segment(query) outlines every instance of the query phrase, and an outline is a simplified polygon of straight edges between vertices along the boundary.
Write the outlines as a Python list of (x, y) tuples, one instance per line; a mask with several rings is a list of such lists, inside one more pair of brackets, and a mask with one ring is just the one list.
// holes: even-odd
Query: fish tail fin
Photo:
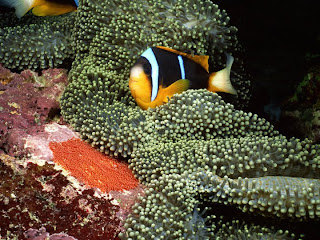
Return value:
[(36, 0), (0, 0), (0, 5), (6, 6), (9, 7), (15, 8), (15, 12), (17, 17), (20, 18), (26, 14), (32, 7), (33, 9)]
[(234, 59), (232, 56), (227, 54), (227, 59), (226, 68), (223, 69), (217, 72), (211, 73), (209, 77), (209, 79), (208, 90), (212, 92), (224, 92), (236, 95), (238, 94), (232, 85), (230, 79), (231, 67), (233, 63)]

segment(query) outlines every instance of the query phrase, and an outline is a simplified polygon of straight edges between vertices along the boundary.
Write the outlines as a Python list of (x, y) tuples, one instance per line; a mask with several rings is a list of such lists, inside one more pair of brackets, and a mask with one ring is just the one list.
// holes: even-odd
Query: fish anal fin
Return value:
[(190, 85), (190, 81), (187, 79), (181, 79), (173, 83), (164, 89), (163, 88), (164, 93), (163, 98), (163, 102), (168, 102), (168, 98), (169, 100), (174, 94), (178, 93), (182, 93), (182, 92), (187, 90), (188, 89)]
[(155, 46), (160, 49), (161, 49), (177, 54), (185, 57), (199, 64), (208, 72), (209, 72), (209, 63), (208, 65), (209, 56), (205, 55), (193, 55), (178, 51), (179, 50), (175, 50), (168, 47), (160, 46)]

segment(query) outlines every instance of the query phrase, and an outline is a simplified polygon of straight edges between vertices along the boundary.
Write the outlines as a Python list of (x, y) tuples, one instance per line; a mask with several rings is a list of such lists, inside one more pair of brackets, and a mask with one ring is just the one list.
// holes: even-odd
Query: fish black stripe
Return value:
[(180, 79), (181, 79), (181, 71), (179, 62), (177, 57), (178, 55), (174, 53), (161, 49), (154, 47), (152, 49), (156, 56), (159, 67), (159, 85), (161, 85), (164, 87), (166, 87), (170, 85)]

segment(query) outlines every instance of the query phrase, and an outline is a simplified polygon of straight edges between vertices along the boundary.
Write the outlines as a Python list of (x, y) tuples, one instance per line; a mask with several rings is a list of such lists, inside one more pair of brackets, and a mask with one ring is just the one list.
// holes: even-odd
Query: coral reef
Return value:
[[(243, 73), (243, 64), (238, 55), (240, 50), (235, 33), (237, 28), (228, 25), (229, 16), (210, 1), (178, 0), (149, 1), (145, 0), (133, 3), (121, 0), (107, 1), (94, 1), (82, 0), (75, 17), (72, 36), (65, 45), (74, 44), (75, 56), (69, 78), (70, 82), (61, 100), (62, 116), (80, 133), (82, 138), (104, 153), (128, 159), (131, 168), (138, 179), (147, 186), (146, 194), (134, 206), (124, 225), (126, 232), (121, 232), (120, 237), (126, 239), (215, 239), (252, 237), (278, 239), (312, 238), (319, 225), (319, 206), (320, 202), (319, 185), (320, 147), (307, 140), (288, 139), (275, 130), (270, 123), (254, 114), (239, 110), (246, 106), (250, 97), (250, 82)], [(162, 45), (193, 54), (206, 54), (210, 56), (210, 68), (223, 67), (224, 52), (235, 56), (235, 64), (230, 79), (239, 93), (237, 97), (213, 94), (205, 90), (190, 90), (172, 97), (168, 104), (145, 111), (137, 107), (129, 92), (128, 85), (129, 70), (137, 57), (148, 47)], [(11, 201), (12, 195), (2, 199), (10, 203), (31, 196), (20, 188), (34, 184), (29, 175), (36, 178), (34, 189), (44, 186), (47, 190), (32, 202), (24, 201), (29, 210), (21, 216), (34, 220), (32, 228), (39, 229), (36, 220), (42, 221), (49, 234), (53, 234), (52, 225), (56, 232), (64, 231), (72, 237), (86, 236), (78, 226), (71, 228), (65, 221), (71, 217), (92, 230), (92, 234), (99, 234), (102, 227), (111, 228), (108, 232), (116, 235), (119, 231), (101, 220), (101, 212), (108, 213), (108, 209), (95, 212), (99, 215), (90, 218), (97, 222), (86, 224), (89, 217), (79, 219), (77, 215), (94, 214), (90, 210), (101, 205), (89, 205), (89, 212), (84, 213), (70, 206), (66, 207), (54, 202), (63, 184), (50, 188), (53, 182), (62, 176), (47, 165), (42, 167), (30, 165), (24, 174), (0, 183), (10, 183), (17, 179), (23, 182), (23, 186), (17, 186), (18, 192), (11, 188), (6, 191), (20, 197)], [(64, 224), (63, 229), (42, 218), (30, 210), (41, 200), (43, 212), (48, 216), (61, 207), (66, 208), (67, 215), (58, 215), (59, 222)], [(94, 198), (92, 191), (88, 190), (81, 195), (70, 199), (68, 203), (75, 203), (74, 199), (102, 201), (105, 207), (110, 207), (110, 202)], [(32, 59), (25, 57), (20, 60), (35, 68), (51, 64), (52, 57), (36, 66), (32, 64)], [(26, 226), (16, 225), (14, 215), (10, 220), (13, 226), (26, 231)], [(9, 26), (3, 36), (11, 36), (12, 30)], [(13, 175), (9, 168), (4, 166), (2, 170), (8, 172), (6, 176)], [(117, 225), (117, 219), (109, 214), (110, 221)], [(52, 25), (44, 29), (52, 37), (50, 30)], [(13, 47), (7, 55), (15, 56)], [(17, 66), (13, 56), (11, 68)], [(21, 27), (17, 36), (27, 29)], [(64, 59), (67, 54), (63, 53), (59, 58)], [(58, 35), (64, 28), (57, 30)], [(50, 196), (50, 189), (55, 194)], [(301, 231), (297, 225), (303, 226)]]
[[(306, 140), (288, 139), (275, 130), (270, 123), (254, 114), (238, 110), (245, 106), (250, 96), (249, 92), (250, 84), (242, 75), (242, 64), (237, 57), (239, 49), (235, 35), (235, 28), (228, 26), (229, 19), (225, 12), (209, 1), (141, 1), (131, 4), (121, 1), (108, 1), (94, 2), (84, 0), (79, 8), (75, 22), (74, 40), (76, 47), (76, 57), (70, 73), (70, 81), (61, 102), (63, 116), (81, 135), (83, 139), (105, 153), (127, 158), (136, 177), (147, 186), (146, 194), (134, 207), (125, 224), (126, 232), (121, 234), (121, 238), (136, 239), (168, 238), (181, 239), (197, 239), (222, 238), (226, 235), (244, 237), (256, 236), (262, 238), (292, 239), (312, 236), (319, 222), (319, 147)], [(235, 55), (237, 64), (232, 73), (232, 83), (240, 94), (237, 98), (232, 99), (203, 90), (190, 90), (172, 97), (168, 104), (144, 111), (137, 107), (128, 91), (128, 75), (135, 58), (148, 47), (157, 45), (169, 46), (178, 50), (196, 54), (208, 54), (211, 58), (210, 66), (222, 66), (223, 52), (230, 52)], [(294, 228), (287, 229), (288, 223), (308, 226), (303, 233)], [(227, 219), (234, 208), (238, 211), (238, 218)], [(257, 223), (247, 220), (254, 216), (264, 220)], [(217, 212), (217, 206), (223, 206), (224, 211)], [(283, 196), (288, 197), (288, 201), (283, 201)]]
[(9, 239), (22, 239), (30, 228), (37, 229), (44, 227), (49, 234), (59, 233), (63, 232), (77, 239), (116, 239), (119, 231), (118, 225), (120, 221), (116, 216), (119, 207), (111, 203), (111, 199), (102, 198), (95, 195), (94, 189), (88, 189), (82, 190), (75, 188), (71, 182), (59, 171), (55, 170), (54, 166), (50, 164), (46, 164), (41, 166), (30, 162), (25, 169), (14, 159), (8, 156), (1, 155), (0, 170), (1, 181), (0, 182), (0, 199), (2, 207), (0, 213), (0, 236)]
[[(62, 202), (66, 200), (68, 205), (70, 198), (78, 196), (80, 200), (89, 198), (88, 205), (95, 204), (91, 199), (91, 195), (100, 199), (110, 200), (113, 204), (117, 205), (117, 210), (114, 214), (118, 220), (118, 225), (114, 222), (110, 224), (118, 231), (124, 231), (123, 226), (123, 221), (131, 211), (131, 206), (135, 203), (137, 196), (143, 194), (143, 186), (137, 182), (127, 165), (103, 155), (86, 143), (82, 142), (72, 130), (65, 125), (61, 125), (57, 123), (44, 124), (44, 132), (33, 133), (26, 138), (25, 146), (29, 153), (27, 158), (14, 158), (4, 154), (0, 155), (1, 160), (8, 168), (13, 169), (14, 175), (3, 175), (2, 182), (0, 185), (0, 193), (6, 192), (7, 195), (13, 194), (12, 197), (16, 195), (14, 186), (11, 182), (22, 180), (15, 175), (22, 175), (27, 181), (21, 181), (21, 187), (17, 191), (24, 187), (28, 189), (31, 187), (36, 193), (39, 190), (32, 180), (28, 170), (28, 176), (24, 175), (29, 167), (45, 169), (50, 168), (53, 176), (48, 176), (48, 171), (41, 171), (35, 180), (36, 181), (44, 179), (48, 182), (44, 186), (44, 191), (51, 191), (49, 195), (42, 192), (38, 193), (46, 196), (49, 200), (42, 203), (55, 207), (59, 204), (53, 201), (58, 200), (60, 205), (68, 210), (70, 206), (64, 207)], [(23, 224), (23, 229), (19, 228), (11, 229), (7, 232), (7, 225), (13, 226), (17, 224), (17, 218), (6, 219), (7, 223), (0, 223), (0, 231), (3, 230), (0, 234), (0, 239), (22, 239), (21, 236), (25, 239), (35, 240), (56, 239), (88, 239), (85, 237), (74, 237), (75, 235), (60, 233), (48, 227), (45, 217), (41, 216), (41, 218), (44, 222), (39, 222), (34, 226), (33, 212), (31, 212), (30, 222), (27, 218)], [(84, 178), (89, 179), (98, 180), (95, 182), (91, 182), (92, 188), (83, 184), (82, 179), (77, 179), (71, 176), (74, 172), (79, 173), (79, 169), (83, 170), (84, 166), (89, 167), (86, 172), (91, 175)], [(78, 160), (77, 165), (73, 165), (72, 174), (71, 174), (63, 168), (63, 164), (59, 165), (55, 163), (57, 159), (62, 160)], [(56, 177), (65, 179), (61, 182), (69, 184), (66, 187), (62, 186), (64, 195), (55, 197), (58, 192), (54, 191), (55, 185), (61, 183), (51, 179)], [(107, 236), (110, 228), (91, 229), (90, 237), (101, 236)], [(66, 218), (64, 211), (59, 211), (55, 208), (48, 208), (46, 213), (53, 215), (55, 219)], [(93, 218), (99, 221), (95, 216), (101, 216), (105, 213), (105, 208), (101, 207), (98, 209), (94, 209), (95, 215), (89, 214), (88, 219)], [(58, 156), (54, 160), (53, 155), (48, 145), (55, 145), (54, 153)], [(33, 194), (36, 200), (38, 195), (30, 191), (30, 195), (26, 196), (32, 203)], [(28, 200), (25, 204), (25, 210), (29, 207), (34, 211), (34, 207)], [(111, 173), (110, 176), (96, 175), (100, 172), (104, 173)], [(91, 169), (90, 163), (94, 167), (100, 167), (104, 169)], [(5, 217), (9, 214), (3, 215), (0, 213), (0, 221), (2, 221), (1, 216)], [(60, 231), (64, 232), (63, 225), (60, 226)], [(83, 164), (79, 164), (85, 160), (91, 160)], [(8, 172), (6, 166), (3, 170), (7, 174)], [(81, 228), (75, 225), (74, 228)], [(54, 144), (49, 143), (54, 140)], [(109, 239), (114, 239), (111, 235)], [(128, 189), (132, 187), (136, 187), (133, 189)], [(12, 184), (12, 188), (8, 188)], [(76, 203), (76, 198), (73, 203)]]
[(64, 168), (66, 170), (70, 172), (70, 174), (90, 187), (96, 187), (100, 189), (104, 192), (128, 190), (138, 186), (138, 181), (134, 177), (132, 173), (128, 168), (127, 164), (117, 161), (103, 154), (86, 143), (77, 138), (71, 139), (65, 142), (52, 142), (49, 144), (54, 156), (53, 161)]
[(29, 70), (25, 70), (20, 74), (12, 73), (7, 69), (0, 66), (0, 147), (0, 151), (12, 155), (26, 155), (24, 147), (25, 139), (31, 133), (43, 131), (43, 124), (54, 117), (60, 110), (59, 100), (67, 84), (67, 78), (66, 71), (62, 69), (53, 69), (43, 70), (41, 77), (36, 73)]
[(65, 60), (74, 58), (73, 49), (73, 43), (71, 39), (72, 28), (74, 21), (74, 14), (69, 14), (65, 16), (40, 18), (35, 17), (31, 14), (23, 17), (23, 20), (18, 20), (14, 14), (6, 13), (0, 13), (0, 19), (4, 20), (0, 30), (0, 62), (6, 67), (13, 70), (20, 70), (27, 69), (36, 70), (48, 68), (55, 68), (60, 66)]

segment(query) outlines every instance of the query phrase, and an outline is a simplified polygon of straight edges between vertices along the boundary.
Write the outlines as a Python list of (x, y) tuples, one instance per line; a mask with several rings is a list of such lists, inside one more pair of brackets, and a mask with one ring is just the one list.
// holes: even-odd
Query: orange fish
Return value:
[(18, 18), (20, 18), (25, 15), (28, 11), (32, 9), (32, 13), (37, 16), (54, 16), (63, 14), (71, 12), (76, 10), (78, 5), (78, 0), (0, 0), (0, 5), (15, 8), (15, 12)]
[(227, 67), (217, 72), (209, 73), (208, 56), (191, 55), (165, 47), (159, 46), (149, 48), (144, 52), (131, 69), (129, 84), (130, 91), (136, 102), (142, 109), (154, 108), (167, 102), (174, 94), (183, 92), (188, 89), (196, 89), (205, 88), (212, 92), (224, 92), (232, 94), (237, 94), (230, 81), (230, 74), (231, 68), (234, 58), (227, 54)]

